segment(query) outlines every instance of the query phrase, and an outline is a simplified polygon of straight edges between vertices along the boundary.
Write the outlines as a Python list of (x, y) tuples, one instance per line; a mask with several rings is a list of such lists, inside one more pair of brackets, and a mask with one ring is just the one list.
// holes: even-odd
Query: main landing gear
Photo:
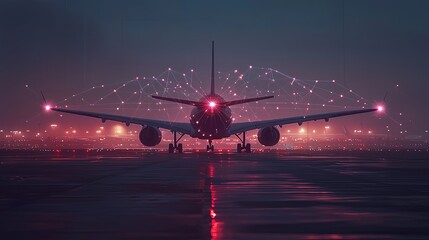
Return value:
[(169, 144), (168, 152), (170, 153), (174, 153), (174, 150), (177, 150), (178, 153), (182, 153), (183, 151), (183, 146), (180, 142), (178, 145), (178, 141), (185, 135), (183, 133), (179, 133), (181, 137), (177, 138), (177, 134), (176, 131), (173, 131), (174, 140), (174, 144), (172, 143)]
[(209, 144), (208, 146), (207, 144), (207, 153), (209, 151), (214, 152), (214, 146), (212, 144), (212, 140), (210, 139), (208, 140)]
[(250, 143), (247, 143), (246, 145), (246, 135), (244, 131), (242, 134), (242, 139), (239, 134), (235, 134), (240, 140), (242, 143), (237, 144), (237, 152), (240, 153), (243, 151), (241, 150), (245, 150), (245, 152), (250, 153), (251, 151), (251, 147)]

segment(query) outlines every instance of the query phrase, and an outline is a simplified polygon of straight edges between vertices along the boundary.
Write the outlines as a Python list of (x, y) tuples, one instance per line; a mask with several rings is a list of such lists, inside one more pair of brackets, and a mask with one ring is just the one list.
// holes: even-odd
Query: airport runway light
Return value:
[(121, 125), (115, 125), (113, 128), (113, 133), (116, 135), (122, 135), (125, 131), (124, 127)]

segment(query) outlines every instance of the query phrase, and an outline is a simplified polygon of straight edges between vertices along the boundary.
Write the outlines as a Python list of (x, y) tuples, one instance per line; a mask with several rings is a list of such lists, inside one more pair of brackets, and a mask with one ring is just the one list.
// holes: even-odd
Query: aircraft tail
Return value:
[(344, 135), (347, 137), (351, 137), (352, 135), (345, 125), (344, 124), (343, 129)]
[(212, 41), (212, 57), (211, 74), (211, 89), (210, 93), (211, 95), (215, 95), (215, 91), (214, 76), (214, 41)]
[[(217, 103), (220, 107), (226, 107), (234, 105), (242, 104), (250, 102), (253, 102), (270, 98), (272, 98), (275, 96), (264, 96), (266, 97), (262, 97), (243, 99), (239, 100), (229, 101)], [(207, 104), (208, 103), (188, 100), (179, 99), (164, 97), (153, 95), (153, 98), (167, 101), (179, 103), (188, 105), (197, 106), (203, 106)], [(211, 75), (211, 86), (210, 95), (215, 95), (215, 85), (214, 58), (214, 41), (212, 41), (212, 54)]]

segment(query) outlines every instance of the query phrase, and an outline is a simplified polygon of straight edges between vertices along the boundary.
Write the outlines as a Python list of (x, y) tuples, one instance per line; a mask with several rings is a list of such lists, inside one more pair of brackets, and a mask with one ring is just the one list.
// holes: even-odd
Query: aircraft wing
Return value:
[(320, 120), (323, 119), (327, 121), (331, 118), (344, 116), (364, 113), (369, 112), (377, 111), (379, 109), (365, 109), (361, 110), (356, 110), (336, 112), (320, 114), (311, 115), (294, 117), (288, 118), (284, 118), (269, 120), (258, 121), (250, 122), (232, 123), (229, 130), (230, 134), (237, 134), (246, 131), (279, 125), (283, 125), (297, 123), (301, 125), (303, 122)]
[(139, 118), (108, 114), (91, 112), (82, 111), (65, 109), (59, 108), (52, 108), (49, 110), (60, 112), (67, 113), (84, 116), (92, 117), (102, 119), (103, 122), (107, 120), (115, 121), (124, 123), (127, 125), (131, 124), (135, 124), (154, 127), (161, 128), (186, 134), (190, 135), (192, 127), (190, 123), (184, 123), (156, 120)]

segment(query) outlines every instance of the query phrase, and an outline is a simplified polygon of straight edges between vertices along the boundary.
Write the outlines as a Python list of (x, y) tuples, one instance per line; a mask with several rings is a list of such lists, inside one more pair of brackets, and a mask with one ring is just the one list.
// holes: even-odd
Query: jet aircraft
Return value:
[(214, 67), (214, 40), (212, 43), (211, 86), (210, 93), (202, 98), (198, 101), (185, 100), (154, 95), (152, 97), (159, 100), (168, 101), (193, 106), (190, 117), (190, 122), (175, 122), (151, 119), (140, 118), (125, 116), (68, 109), (45, 106), (46, 110), (79, 115), (101, 119), (102, 122), (111, 121), (121, 122), (128, 126), (132, 124), (142, 125), (142, 128), (139, 134), (139, 139), (143, 145), (151, 147), (160, 143), (162, 137), (160, 129), (165, 129), (170, 130), (173, 134), (173, 143), (169, 144), (168, 153), (183, 153), (183, 145), (179, 142), (185, 134), (193, 138), (204, 139), (208, 139), (207, 151), (214, 151), (212, 140), (226, 138), (234, 135), (239, 139), (241, 143), (237, 144), (237, 152), (251, 152), (251, 145), (246, 142), (246, 132), (249, 131), (259, 129), (257, 136), (259, 143), (265, 146), (275, 146), (279, 141), (280, 137), (280, 133), (277, 126), (282, 127), (283, 125), (296, 123), (300, 125), (304, 122), (310, 121), (323, 120), (328, 121), (332, 118), (376, 111), (381, 109), (375, 108), (334, 112), (275, 119), (249, 122), (233, 122), (232, 114), (230, 106), (269, 99), (275, 96), (268, 96), (229, 101), (226, 100), (215, 92)]

